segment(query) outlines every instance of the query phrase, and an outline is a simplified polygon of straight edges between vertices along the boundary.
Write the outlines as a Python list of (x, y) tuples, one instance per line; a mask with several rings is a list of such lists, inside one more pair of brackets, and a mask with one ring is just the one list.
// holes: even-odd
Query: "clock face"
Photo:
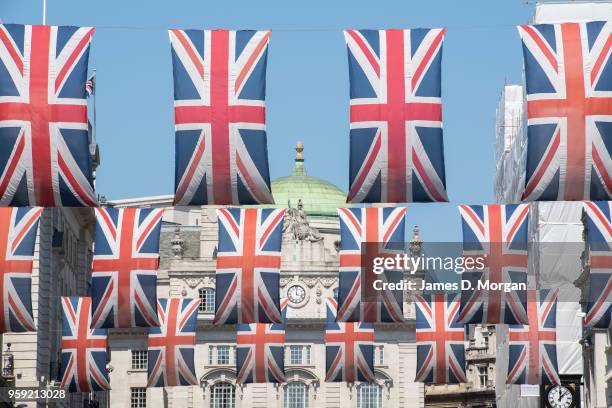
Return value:
[(304, 288), (303, 287), (298, 285), (294, 285), (289, 288), (287, 292), (287, 296), (289, 300), (293, 303), (301, 303), (305, 298), (306, 293)]
[(566, 386), (560, 385), (552, 388), (548, 391), (547, 398), (548, 405), (553, 408), (570, 408), (573, 403), (573, 394)]

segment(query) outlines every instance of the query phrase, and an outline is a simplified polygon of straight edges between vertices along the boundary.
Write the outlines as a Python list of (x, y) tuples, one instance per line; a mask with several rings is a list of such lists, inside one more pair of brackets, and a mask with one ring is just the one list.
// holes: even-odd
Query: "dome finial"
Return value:
[(295, 149), (297, 153), (296, 154), (296, 161), (303, 161), (303, 157), (302, 153), (304, 149), (304, 147), (303, 142), (299, 141), (296, 143), (296, 147)]
[(296, 152), (295, 164), (292, 173), (293, 176), (304, 176), (307, 174), (304, 165), (304, 161), (302, 153), (304, 149), (303, 141), (298, 141), (295, 148)]

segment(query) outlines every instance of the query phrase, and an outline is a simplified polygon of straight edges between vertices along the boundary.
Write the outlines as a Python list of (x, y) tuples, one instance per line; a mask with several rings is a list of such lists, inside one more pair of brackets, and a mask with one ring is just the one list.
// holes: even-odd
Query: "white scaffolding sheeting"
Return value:
[[(581, 308), (579, 303), (580, 291), (574, 283), (582, 273), (581, 257), (584, 250), (582, 214), (582, 202), (534, 202), (530, 213), (529, 242), (533, 243), (529, 251), (529, 275), (537, 278), (539, 288), (559, 290), (556, 319), (557, 335), (557, 360), (560, 375), (568, 374), (583, 375), (582, 349), (579, 341), (582, 336)], [(521, 387), (504, 385), (508, 367), (508, 350), (507, 327), (499, 325), (497, 329), (498, 345), (496, 367), (496, 384), (501, 384), (496, 389), (497, 402), (500, 407), (513, 407), (529, 408), (539, 406), (539, 398), (521, 396)]]
[(579, 302), (581, 293), (574, 283), (580, 276), (582, 272), (582, 263), (581, 259), (585, 246), (583, 239), (582, 202), (539, 202), (533, 204), (529, 242), (534, 242), (530, 263), (530, 267), (539, 279), (539, 287), (544, 288), (556, 289), (559, 293), (557, 307), (557, 359), (560, 374), (582, 374), (583, 370), (582, 357), (582, 349), (579, 341), (582, 336), (582, 321), (580, 316), (581, 308)]
[(608, 1), (592, 2), (583, 2), (575, 1), (573, 2), (555, 2), (537, 3), (534, 18), (534, 23), (555, 23), (571, 21), (576, 22), (599, 20), (607, 20), (612, 19), (612, 3)]
[(494, 186), (496, 198), (499, 202), (514, 203), (519, 202), (522, 187), (525, 181), (525, 149), (526, 138), (523, 129), (523, 88), (519, 85), (505, 85), (497, 107), (495, 137), (495, 169)]

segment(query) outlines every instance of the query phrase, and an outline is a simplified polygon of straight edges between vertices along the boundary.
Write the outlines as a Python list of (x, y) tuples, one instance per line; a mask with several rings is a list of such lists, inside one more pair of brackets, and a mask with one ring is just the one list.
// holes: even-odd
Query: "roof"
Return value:
[(297, 153), (293, 170), (291, 175), (273, 180), (271, 186), (276, 207), (284, 208), (289, 206), (296, 207), (300, 199), (308, 216), (337, 217), (337, 208), (346, 206), (346, 193), (335, 185), (321, 178), (310, 176), (307, 173), (302, 155), (303, 147), (302, 143), (298, 142), (296, 148)]
[[(310, 176), (307, 173), (302, 155), (303, 145), (300, 141), (296, 147), (297, 153), (293, 170), (291, 175), (273, 180), (271, 186), (275, 205), (262, 205), (262, 207), (274, 207), (279, 208), (296, 207), (301, 199), (305, 213), (309, 216), (330, 217), (337, 217), (337, 208), (346, 206), (346, 193), (335, 185), (321, 178)], [(158, 196), (139, 197), (104, 201), (105, 205), (120, 207), (144, 206), (151, 207), (172, 207), (173, 195), (160, 195)]]

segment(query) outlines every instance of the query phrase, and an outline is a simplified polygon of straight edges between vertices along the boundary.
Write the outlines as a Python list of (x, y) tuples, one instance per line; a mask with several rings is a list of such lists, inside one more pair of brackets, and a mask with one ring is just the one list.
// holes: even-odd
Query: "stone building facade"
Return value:
[[(405, 323), (378, 325), (376, 329), (375, 368), (377, 384), (325, 383), (325, 346), (323, 341), (325, 314), (325, 298), (333, 296), (338, 284), (339, 223), (335, 208), (344, 206), (345, 193), (331, 184), (306, 174), (302, 158), (299, 154), (292, 175), (273, 181), (272, 188), (277, 206), (289, 207), (283, 238), (281, 274), (281, 294), (285, 294), (290, 287), (297, 286), (303, 294), (302, 300), (289, 304), (285, 356), (287, 384), (252, 384), (241, 386), (235, 383), (235, 326), (213, 326), (217, 225), (215, 208), (191, 210), (178, 208), (165, 210), (161, 241), (161, 263), (158, 275), (158, 296), (201, 298), (195, 357), (199, 386), (146, 389), (146, 332), (138, 330), (113, 330), (109, 338), (112, 392), (108, 393), (111, 406), (154, 407), (212, 407), (217, 408), (278, 407), (297, 408), (330, 407), (424, 407), (424, 386), (414, 382), (416, 356), (414, 311), (408, 299), (405, 300)], [(112, 205), (149, 205), (145, 199), (108, 203)], [(156, 198), (155, 207), (170, 205), (171, 196), (166, 204)]]
[[(33, 313), (38, 332), (26, 333), (7, 333), (2, 336), (3, 350), (10, 349), (14, 359), (13, 375), (10, 379), (18, 387), (27, 387), (54, 388), (59, 384), (61, 324), (60, 296), (87, 296), (91, 273), (92, 249), (95, 227), (95, 217), (92, 209), (47, 208), (42, 213), (35, 250), (32, 278), (32, 295)], [(106, 399), (105, 393), (89, 394), (72, 394), (60, 405), (82, 407), (85, 400), (96, 400), (104, 407)], [(37, 406), (37, 402), (20, 402), (20, 406), (29, 407)], [(39, 401), (38, 406), (45, 406), (45, 401)]]

